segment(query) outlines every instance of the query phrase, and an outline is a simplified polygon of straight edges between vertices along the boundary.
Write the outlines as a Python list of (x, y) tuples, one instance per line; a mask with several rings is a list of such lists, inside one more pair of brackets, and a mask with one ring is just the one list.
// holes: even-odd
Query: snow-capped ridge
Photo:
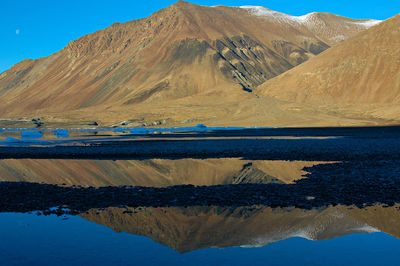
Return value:
[[(315, 12), (312, 12), (305, 15), (299, 16), (294, 16), (279, 12), (271, 10), (267, 8), (260, 6), (240, 6), (239, 8), (245, 9), (251, 14), (262, 17), (270, 17), (279, 21), (291, 23), (292, 22), (296, 22), (300, 24), (306, 24), (312, 23), (312, 19), (319, 13)], [(381, 20), (368, 19), (366, 20), (359, 20), (355, 21), (347, 22), (348, 23), (359, 25), (364, 27), (369, 28), (378, 24), (382, 22)]]

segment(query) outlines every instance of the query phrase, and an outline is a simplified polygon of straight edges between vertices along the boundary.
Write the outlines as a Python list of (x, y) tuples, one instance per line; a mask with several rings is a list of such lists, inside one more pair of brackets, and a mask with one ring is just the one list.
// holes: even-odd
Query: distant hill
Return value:
[(350, 115), (357, 115), (377, 119), (398, 121), (398, 115), (400, 108), (400, 14), (332, 48), (303, 64), (283, 74), (262, 84), (257, 91), (260, 95), (266, 96), (310, 106), (317, 106), (321, 109), (325, 108), (333, 112)]

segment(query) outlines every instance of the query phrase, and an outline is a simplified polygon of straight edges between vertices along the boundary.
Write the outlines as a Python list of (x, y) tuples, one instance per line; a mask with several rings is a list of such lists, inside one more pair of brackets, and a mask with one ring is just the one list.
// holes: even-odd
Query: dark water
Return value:
[[(274, 188), (295, 187), (296, 195), (307, 201), (318, 200), (319, 204), (297, 208), (284, 205), (235, 205), (235, 195), (231, 196), (233, 204), (210, 205), (205, 202), (201, 206), (185, 204), (146, 205), (154, 207), (105, 205), (100, 209), (87, 208), (69, 216), (67, 212), (45, 216), (40, 201), (51, 199), (51, 195), (34, 194), (35, 203), (22, 201), (29, 213), (9, 212), (0, 212), (0, 265), (265, 265), (398, 265), (400, 261), (397, 254), (400, 249), (400, 202), (398, 198), (400, 133), (399, 128), (375, 129), (361, 133), (355, 129), (332, 130), (326, 129), (300, 131), (295, 128), (281, 136), (336, 137), (316, 140), (285, 140), (280, 141), (264, 139), (257, 145), (257, 138), (249, 142), (231, 141), (240, 144), (241, 153), (233, 153), (235, 145), (225, 153), (225, 142), (214, 141), (225, 156), (221, 158), (205, 155), (190, 157), (167, 158), (170, 155), (140, 159), (101, 160), (92, 158), (58, 159), (39, 159), (31, 154), (23, 159), (13, 159), (6, 154), (0, 161), (0, 185), (10, 181), (25, 185), (24, 193), (29, 193), (29, 183), (53, 184), (62, 187), (79, 186), (85, 188), (136, 186), (156, 188), (191, 184), (197, 186), (267, 184)], [(97, 143), (97, 137), (103, 141), (124, 141), (123, 131), (118, 129), (112, 137), (103, 132), (40, 131), (42, 135), (17, 131), (5, 131), (1, 149), (23, 146), (80, 144)], [(246, 137), (259, 136), (279, 129), (270, 129), (260, 132), (252, 130)], [(92, 205), (82, 201), (82, 205), (95, 206), (102, 193), (95, 199), (87, 199)], [(0, 210), (8, 204), (7, 197), (1, 197)], [(193, 134), (206, 133), (204, 127), (198, 127)], [(288, 203), (294, 195), (282, 194)], [(55, 205), (68, 211), (69, 206)], [(233, 137), (238, 132), (226, 130)], [(25, 199), (20, 190), (18, 200)], [(252, 198), (251, 190), (244, 196)], [(141, 131), (126, 133), (141, 135)], [(210, 131), (205, 138), (214, 137)], [(262, 147), (270, 147), (265, 154)], [(331, 200), (326, 205), (322, 199)], [(308, 194), (307, 188), (315, 189)], [(346, 197), (345, 201), (335, 197)], [(181, 134), (178, 138), (188, 137)], [(257, 151), (257, 156), (250, 155)]]

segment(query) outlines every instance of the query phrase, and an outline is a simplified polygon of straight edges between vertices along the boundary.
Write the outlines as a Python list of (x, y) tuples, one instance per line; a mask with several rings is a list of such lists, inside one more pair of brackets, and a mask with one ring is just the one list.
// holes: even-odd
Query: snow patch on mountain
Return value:
[(375, 20), (371, 19), (369, 20), (354, 22), (351, 23), (359, 25), (361, 26), (364, 26), (365, 28), (369, 28), (376, 25), (380, 24), (383, 21), (379, 20)]
[(300, 16), (293, 16), (271, 10), (261, 6), (240, 6), (240, 8), (248, 10), (251, 14), (258, 16), (269, 17), (273, 18), (279, 21), (288, 22), (296, 22), (301, 24), (305, 22), (312, 13), (306, 15)]

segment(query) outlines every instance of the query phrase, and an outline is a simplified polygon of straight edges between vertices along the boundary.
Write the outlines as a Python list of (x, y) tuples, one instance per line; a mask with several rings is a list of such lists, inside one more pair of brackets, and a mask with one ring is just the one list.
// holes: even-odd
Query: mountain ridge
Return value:
[[(351, 19), (314, 12), (313, 19), (321, 19), (321, 25), (328, 25), (321, 31), (317, 26), (314, 33), (303, 24), (283, 23), (268, 16), (255, 15), (247, 9), (238, 7), (204, 7), (180, 1), (153, 14), (149, 17), (124, 23), (116, 23), (105, 29), (84, 36), (69, 43), (65, 48), (50, 56), (36, 60), (25, 60), (0, 75), (0, 114), (1, 118), (32, 117), (42, 117), (44, 122), (98, 121), (108, 125), (128, 121), (127, 125), (146, 124), (167, 124), (174, 125), (191, 121), (195, 123), (205, 121), (209, 124), (238, 123), (243, 125), (250, 116), (257, 125), (285, 121), (288, 125), (302, 117), (281, 107), (281, 103), (269, 97), (261, 99), (252, 92), (265, 81), (277, 76), (317, 55), (341, 40), (332, 29), (342, 22), (348, 26), (348, 31), (340, 33), (350, 37), (366, 28), (356, 23), (348, 24)], [(304, 116), (304, 123), (312, 119), (312, 110)], [(337, 36), (328, 44), (320, 40)], [(272, 118), (266, 118), (263, 113), (270, 113)], [(275, 11), (280, 16), (290, 16)]]

